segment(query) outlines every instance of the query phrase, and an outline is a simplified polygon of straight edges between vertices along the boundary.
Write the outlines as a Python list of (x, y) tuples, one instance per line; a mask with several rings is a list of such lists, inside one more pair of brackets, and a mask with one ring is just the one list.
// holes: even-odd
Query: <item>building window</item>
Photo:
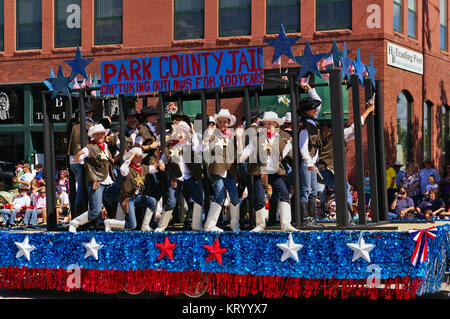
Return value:
[(394, 31), (401, 32), (402, 32), (402, 0), (394, 0), (393, 3), (393, 23)]
[(0, 0), (0, 51), (3, 51), (4, 49), (4, 1), (2, 0)]
[(55, 47), (68, 47), (81, 46), (81, 0), (55, 0)]
[(402, 163), (406, 163), (410, 161), (412, 157), (412, 152), (411, 150), (412, 142), (411, 138), (412, 134), (411, 126), (412, 112), (412, 107), (413, 101), (410, 93), (406, 91), (402, 91), (397, 97), (397, 141), (396, 154), (397, 152), (396, 160)]
[(432, 153), (432, 104), (430, 101), (426, 101), (423, 105), (423, 134), (424, 160), (426, 160), (431, 159)]
[(416, 38), (416, 25), (417, 21), (416, 4), (416, 0), (408, 0), (408, 35), (409, 37)]
[(174, 0), (174, 40), (193, 39), (204, 38), (204, 0)]
[(95, 18), (94, 43), (95, 45), (110, 44), (115, 44), (122, 43), (122, 0), (95, 0)]
[(24, 86), (5, 86), (0, 88), (0, 124), (24, 124)]
[(251, 0), (219, 0), (219, 37), (251, 35)]
[(17, 0), (16, 4), (17, 12), (17, 50), (30, 49), (40, 49), (42, 46), (42, 13), (41, 0)]
[(447, 0), (440, 0), (440, 48), (443, 50), (447, 50)]
[(316, 30), (320, 31), (323, 30), (350, 29), (352, 28), (352, 1), (346, 0), (316, 0)]
[(0, 174), (0, 191), (9, 191), (13, 188), (12, 179), (15, 173), (15, 165), (20, 161), (24, 160), (24, 134), (18, 133), (5, 133), (1, 132), (0, 135), (0, 145), (2, 145), (2, 157), (0, 163), (0, 172), (3, 174)]
[(280, 24), (283, 24), (284, 28), (287, 33), (300, 32), (300, 0), (267, 0), (267, 16), (266, 33), (271, 34), (278, 33), (280, 28)]

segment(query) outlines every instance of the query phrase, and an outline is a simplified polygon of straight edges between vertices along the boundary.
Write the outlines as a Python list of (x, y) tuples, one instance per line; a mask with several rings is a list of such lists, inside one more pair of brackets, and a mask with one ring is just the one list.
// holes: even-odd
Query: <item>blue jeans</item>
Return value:
[(214, 197), (213, 201), (220, 205), (224, 204), (226, 197), (226, 191), (228, 191), (230, 201), (233, 206), (238, 205), (239, 201), (238, 193), (235, 180), (233, 176), (228, 172), (225, 179), (218, 175), (211, 175), (209, 176), (214, 192)]
[[(25, 215), (24, 220), (24, 224), (27, 225), (31, 224), (33, 226), (37, 224), (37, 217), (40, 212), (40, 210), (36, 209), (27, 209)], [(31, 220), (30, 218), (31, 216)]]
[(272, 196), (276, 195), (278, 199), (281, 201), (289, 203), (290, 201), (290, 193), (288, 187), (288, 186), (281, 175), (275, 174), (271, 174), (269, 175), (268, 176), (268, 182), (272, 187)]
[(135, 207), (143, 207), (148, 208), (153, 211), (155, 211), (156, 207), (156, 200), (152, 197), (144, 195), (138, 195), (138, 196), (131, 198), (129, 198), (128, 209), (129, 207), (128, 214), (125, 214), (125, 228), (132, 230), (136, 228), (137, 226)]
[(84, 194), (85, 188), (85, 180), (84, 167), (81, 163), (70, 164), (70, 168), (75, 176), (75, 178), (77, 182), (76, 194), (75, 199), (75, 205), (79, 205), (84, 202), (85, 202)]
[(17, 213), (18, 212), (14, 209), (11, 210), (11, 215), (10, 213), (10, 209), (2, 209), (1, 212), (3, 219), (6, 225), (7, 224), (14, 224)]
[(99, 183), (97, 190), (92, 189), (93, 183), (89, 182), (85, 185), (87, 186), (89, 205), (88, 216), (88, 220), (91, 221), (100, 217), (103, 205), (103, 199), (104, 193), (108, 197), (108, 191), (113, 187), (114, 183), (110, 185), (106, 186)]
[(254, 177), (254, 186), (253, 184), (255, 199), (255, 211), (257, 211), (265, 207), (265, 189), (261, 181), (261, 177), (262, 176), (258, 175)]
[(113, 173), (115, 177), (115, 182), (109, 187), (108, 191), (104, 193), (103, 198), (103, 199), (108, 205), (113, 206), (117, 206), (118, 200), (119, 195), (123, 179), (124, 179), (120, 172), (115, 168), (114, 167), (113, 172)]
[[(322, 176), (322, 179), (323, 183), (334, 191), (335, 187), (335, 181), (334, 174), (329, 169), (325, 168), (321, 168), (319, 171)], [(350, 186), (347, 182), (347, 199), (350, 211), (352, 206), (353, 200), (352, 196), (350, 192)], [(324, 190), (321, 194), (321, 202), (325, 204), (326, 198), (326, 193)]]
[(316, 199), (317, 191), (317, 175), (315, 171), (309, 171), (307, 163), (308, 162), (302, 161), (300, 167), (300, 201), (305, 202), (312, 201)]
[(165, 205), (165, 211), (170, 211), (175, 208), (177, 199), (180, 192), (182, 193), (187, 203), (191, 199), (202, 207), (203, 203), (203, 187), (201, 181), (196, 181), (193, 177), (188, 180), (182, 181), (177, 180), (177, 186), (175, 190), (170, 184), (168, 190), (167, 197), (167, 201)]

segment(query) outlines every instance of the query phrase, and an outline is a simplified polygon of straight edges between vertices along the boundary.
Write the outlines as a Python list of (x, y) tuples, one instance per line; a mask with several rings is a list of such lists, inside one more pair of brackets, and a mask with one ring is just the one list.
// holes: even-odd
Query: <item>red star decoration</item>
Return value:
[(206, 262), (210, 262), (209, 261), (214, 259), (218, 261), (221, 265), (222, 263), (222, 254), (223, 254), (228, 251), (226, 250), (228, 249), (222, 248), (221, 249), (218, 238), (217, 237), (213, 245), (212, 246), (208, 245), (204, 245), (205, 248), (209, 253), (208, 257), (206, 258)]
[(171, 243), (170, 242), (167, 236), (166, 235), (164, 242), (165, 243), (155, 243), (155, 245), (159, 248), (160, 252), (159, 256), (157, 258), (158, 260), (163, 258), (166, 257), (172, 260), (174, 259), (173, 255), (173, 251), (175, 248), (177, 244)]

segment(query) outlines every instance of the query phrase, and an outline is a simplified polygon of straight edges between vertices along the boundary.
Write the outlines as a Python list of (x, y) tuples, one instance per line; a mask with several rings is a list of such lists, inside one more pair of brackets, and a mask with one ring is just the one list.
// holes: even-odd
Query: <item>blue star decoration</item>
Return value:
[(317, 64), (320, 60), (329, 54), (313, 54), (310, 45), (307, 40), (305, 47), (304, 52), (302, 56), (296, 56), (295, 59), (296, 62), (301, 65), (299, 72), (298, 79), (300, 79), (308, 73), (315, 74), (322, 78), (320, 71)]
[(360, 52), (359, 47), (357, 51), (357, 56), (355, 62), (354, 60), (353, 65), (355, 69), (355, 74), (358, 78), (362, 86), (364, 86), (364, 81), (363, 72), (365, 68), (365, 65), (361, 63)]
[(372, 53), (370, 55), (370, 64), (368, 65), (366, 65), (366, 70), (368, 74), (368, 78), (372, 81), (373, 88), (375, 91), (376, 86), (375, 85), (375, 74), (377, 73), (377, 69), (375, 68), (373, 64), (373, 60)]
[(279, 59), (282, 55), (286, 55), (290, 59), (294, 60), (295, 58), (291, 47), (302, 37), (299, 36), (288, 38), (285, 31), (284, 27), (281, 23), (279, 33), (277, 39), (263, 40), (267, 43), (274, 48), (274, 52), (272, 62), (273, 63)]
[[(46, 86), (49, 91), (53, 91), (53, 87), (52, 86), (48, 80), (44, 80), (43, 82), (45, 86)], [(55, 78), (54, 72), (52, 67), (50, 71), (50, 77), (48, 78)]]
[(51, 99), (53, 99), (57, 97), (58, 93), (61, 93), (69, 97), (70, 97), (70, 95), (68, 87), (70, 80), (70, 78), (64, 76), (61, 64), (60, 63), (56, 79), (55, 78), (51, 78), (45, 79), (49, 82), (53, 89), (53, 91)]
[(350, 68), (353, 62), (353, 60), (352, 59), (348, 57), (348, 52), (346, 46), (346, 42), (344, 42), (344, 48), (340, 55), (340, 60), (342, 65), (341, 72), (341, 81), (343, 81), (347, 76), (347, 80), (350, 80)]
[[(340, 67), (341, 63), (341, 56), (342, 52), (338, 48), (336, 40), (334, 40), (331, 52), (329, 53), (333, 58), (333, 66), (336, 67)], [(331, 64), (330, 66), (329, 64), (329, 68), (332, 68)]]
[(73, 80), (76, 76), (78, 73), (86, 79), (88, 79), (88, 77), (87, 73), (85, 69), (88, 64), (94, 59), (92, 58), (85, 58), (87, 59), (82, 58), (81, 51), (79, 47), (77, 47), (76, 55), (74, 59), (72, 60), (65, 60), (65, 61), (72, 69), (70, 77), (70, 80)]

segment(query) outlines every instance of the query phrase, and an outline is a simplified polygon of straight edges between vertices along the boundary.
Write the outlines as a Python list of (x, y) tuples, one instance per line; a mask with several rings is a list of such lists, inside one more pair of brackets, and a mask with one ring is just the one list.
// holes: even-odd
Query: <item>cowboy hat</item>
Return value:
[(236, 121), (236, 117), (230, 113), (228, 109), (221, 109), (218, 114), (214, 114), (214, 119), (215, 123), (217, 123), (217, 119), (220, 118), (228, 118), (230, 122), (229, 126), (233, 126), (234, 125)]
[(141, 116), (145, 118), (147, 116), (158, 114), (159, 114), (159, 111), (153, 107), (145, 107), (141, 109)]
[(93, 137), (93, 135), (97, 133), (104, 132), (106, 136), (108, 134), (109, 130), (105, 129), (103, 125), (101, 124), (96, 124), (89, 128), (88, 135), (89, 137)]
[(134, 116), (137, 117), (139, 116), (139, 114), (135, 108), (131, 108), (129, 109), (128, 109), (126, 113), (126, 117)]
[(301, 112), (307, 111), (319, 107), (321, 103), (321, 101), (312, 99), (311, 97), (307, 97), (302, 99), (301, 99), (298, 104), (298, 111)]
[(264, 112), (263, 117), (261, 120), (262, 122), (269, 121), (275, 122), (281, 125), (284, 123), (284, 120), (278, 117), (277, 113), (276, 113), (272, 111), (266, 111), (268, 112)]
[(287, 112), (283, 118), (284, 122), (287, 123), (291, 123), (292, 119), (291, 112)]
[(142, 152), (142, 149), (139, 147), (132, 147), (128, 152), (124, 154), (123, 159), (125, 161), (129, 159), (133, 153), (137, 153), (135, 154), (144, 158), (147, 154)]
[(191, 129), (187, 123), (183, 121), (179, 122), (181, 123), (176, 124), (172, 124), (173, 135), (174, 135), (178, 132), (183, 132), (187, 138), (191, 136)]
[(178, 109), (176, 113), (171, 114), (171, 116), (172, 122), (175, 117), (179, 117), (183, 119), (184, 122), (189, 123), (190, 121), (190, 119), (188, 115), (184, 113), (184, 111), (180, 109)]
[[(95, 110), (95, 109), (93, 105), (90, 101), (85, 101), (84, 105), (85, 109), (85, 110), (86, 113), (90, 112), (94, 112)], [(80, 112), (80, 107), (77, 107), (74, 112), (76, 113)]]

